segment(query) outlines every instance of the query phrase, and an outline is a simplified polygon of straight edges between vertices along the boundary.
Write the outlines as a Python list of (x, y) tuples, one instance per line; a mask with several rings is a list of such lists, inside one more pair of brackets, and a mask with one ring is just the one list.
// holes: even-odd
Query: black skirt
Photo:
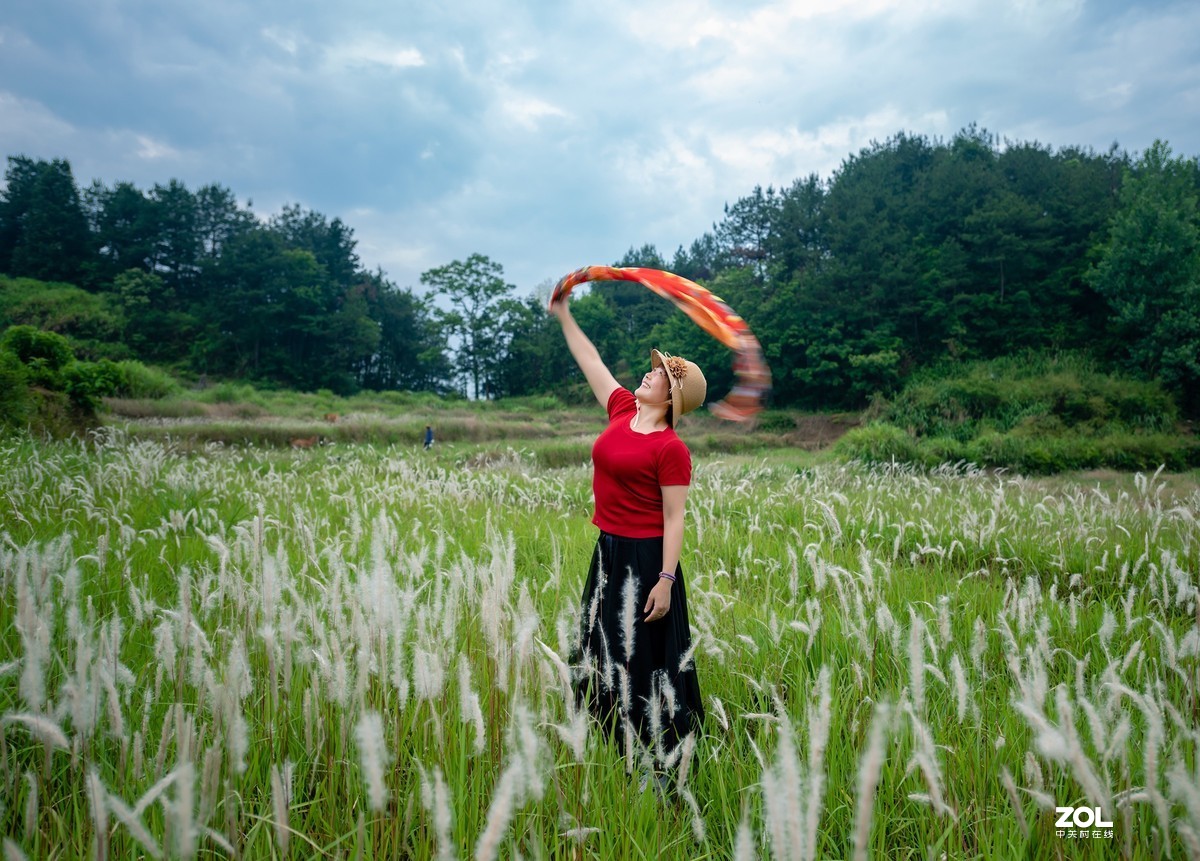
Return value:
[(658, 583), (662, 560), (663, 538), (629, 539), (601, 532), (594, 551), (582, 598), (581, 636), (576, 653), (572, 657), (577, 695), (617, 737), (634, 736), (660, 761), (665, 760), (690, 731), (698, 731), (703, 721), (703, 707), (692, 649), (685, 585), (678, 565), (672, 586), (670, 610), (664, 618), (647, 624), (643, 611), (650, 590)]

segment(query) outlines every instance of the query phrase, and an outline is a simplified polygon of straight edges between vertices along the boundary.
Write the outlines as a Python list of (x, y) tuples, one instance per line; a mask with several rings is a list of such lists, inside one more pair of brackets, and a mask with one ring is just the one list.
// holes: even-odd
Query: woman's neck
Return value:
[(666, 419), (667, 406), (671, 403), (667, 401), (659, 403), (645, 402), (637, 400), (637, 411), (630, 425), (633, 430), (644, 433), (666, 430), (669, 426)]

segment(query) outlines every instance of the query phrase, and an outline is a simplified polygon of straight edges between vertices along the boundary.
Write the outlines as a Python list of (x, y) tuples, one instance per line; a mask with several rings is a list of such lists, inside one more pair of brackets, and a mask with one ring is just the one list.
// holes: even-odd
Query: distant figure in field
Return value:
[(665, 790), (669, 784), (668, 765), (677, 746), (701, 727), (704, 712), (693, 655), (685, 587), (679, 562), (683, 546), (686, 501), (692, 474), (690, 451), (674, 430), (680, 417), (704, 403), (706, 380), (697, 364), (652, 349), (649, 369), (634, 392), (620, 386), (573, 317), (565, 299), (549, 307), (561, 324), (567, 345), (609, 421), (592, 448), (594, 513), (592, 521), (600, 529), (581, 601), (581, 638), (571, 659), (577, 697), (625, 740), (655, 752), (657, 785)]
[(332, 423), (337, 423), (339, 419), (339, 414), (335, 412), (324, 414), (325, 421)]
[(434, 433), (431, 425), (427, 425), (425, 430), (424, 441), (424, 449), (427, 450), (433, 447), (434, 441)]
[(302, 449), (310, 448), (322, 442), (321, 438), (318, 435), (306, 438), (293, 438), (290, 443), (293, 448)]

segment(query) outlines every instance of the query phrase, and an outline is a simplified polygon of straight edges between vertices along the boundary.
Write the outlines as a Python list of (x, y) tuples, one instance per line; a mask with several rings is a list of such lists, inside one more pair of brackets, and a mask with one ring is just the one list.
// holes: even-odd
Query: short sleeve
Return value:
[(689, 451), (683, 441), (676, 438), (663, 447), (659, 455), (658, 464), (658, 482), (660, 486), (688, 486), (691, 481), (692, 465)]
[(636, 412), (636, 400), (634, 396), (628, 389), (618, 386), (611, 394), (607, 404), (608, 417), (610, 422), (622, 414)]

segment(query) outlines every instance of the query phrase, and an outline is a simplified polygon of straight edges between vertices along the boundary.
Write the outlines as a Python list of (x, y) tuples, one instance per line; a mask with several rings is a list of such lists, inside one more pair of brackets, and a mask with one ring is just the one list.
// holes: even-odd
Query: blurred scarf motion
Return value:
[(630, 281), (641, 284), (676, 305), (705, 332), (734, 351), (735, 386), (725, 398), (709, 407), (714, 414), (723, 419), (738, 421), (749, 419), (760, 411), (771, 384), (770, 372), (764, 360), (761, 346), (742, 318), (712, 292), (689, 280), (669, 272), (654, 269), (634, 267), (587, 266), (568, 274), (557, 283), (550, 298), (550, 305), (566, 297), (575, 286), (587, 282), (610, 281)]

